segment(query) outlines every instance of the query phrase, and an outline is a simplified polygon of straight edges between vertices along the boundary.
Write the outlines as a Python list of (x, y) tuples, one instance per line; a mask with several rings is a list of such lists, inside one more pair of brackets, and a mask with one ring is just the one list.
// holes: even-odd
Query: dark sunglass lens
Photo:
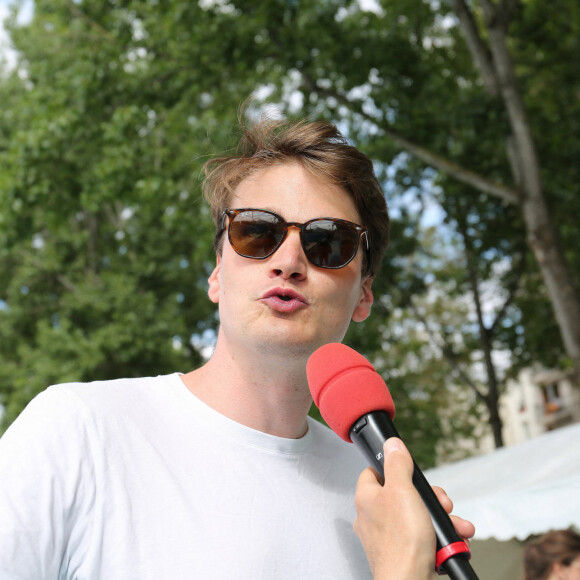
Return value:
[(308, 258), (317, 266), (328, 268), (338, 268), (342, 267), (352, 260), (357, 251), (359, 235), (355, 228), (339, 221), (325, 220), (317, 220), (305, 226), (304, 235), (304, 250)]
[(257, 258), (261, 258), (266, 257), (275, 251), (283, 236), (283, 227), (278, 218), (274, 215), (265, 212), (253, 211), (239, 213), (230, 223), (229, 230), (230, 241), (237, 252), (245, 256)]

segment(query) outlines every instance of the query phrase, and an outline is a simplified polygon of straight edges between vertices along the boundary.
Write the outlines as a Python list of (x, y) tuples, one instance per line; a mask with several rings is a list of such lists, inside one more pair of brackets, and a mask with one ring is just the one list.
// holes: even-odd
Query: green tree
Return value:
[[(1, 84), (0, 143), (0, 400), (6, 408), (3, 424), (7, 425), (33, 396), (49, 384), (62, 381), (102, 379), (186, 370), (198, 364), (202, 358), (190, 339), (216, 327), (215, 312), (205, 293), (207, 275), (213, 266), (211, 218), (199, 195), (200, 168), (208, 151), (228, 147), (232, 117), (220, 118), (220, 110), (234, 111), (250, 89), (242, 83), (229, 87), (222, 63), (207, 50), (220, 18), (188, 3), (175, 2), (162, 8), (146, 3), (38, 1), (30, 24), (11, 24), (12, 40), (19, 53), (18, 70), (5, 73)], [(214, 87), (231, 100), (214, 104), (212, 94), (203, 92)], [(193, 30), (197, 41), (189, 43)]]
[[(578, 117), (578, 29), (580, 22), (578, 5), (565, 0), (549, 7), (535, 0), (524, 2), (435, 3), (418, 0), (383, 0), (375, 13), (365, 12), (348, 2), (324, 2), (313, 8), (294, 2), (296, 27), (288, 29), (282, 20), (270, 20), (266, 29), (272, 41), (272, 53), (290, 71), (308, 112), (343, 118), (351, 136), (385, 164), (403, 150), (413, 157), (406, 167), (404, 180), (428, 167), (440, 170), (442, 186), (456, 180), (466, 185), (463, 194), (480, 200), (482, 208), (496, 199), (517, 208), (548, 297), (567, 358), (560, 356), (560, 365), (580, 365), (580, 308), (577, 293), (578, 263), (575, 232), (559, 220), (577, 204), (577, 170), (568, 150), (562, 150), (562, 134), (573, 153), (577, 151)], [(556, 21), (549, 15), (558, 10)]]
[[(9, 25), (20, 56), (18, 73), (5, 74), (0, 87), (3, 106), (0, 115), (0, 334), (1, 340), (0, 391), (12, 417), (27, 399), (48, 382), (157, 372), (197, 364), (200, 355), (190, 346), (190, 336), (210, 332), (217, 322), (204, 294), (205, 278), (212, 264), (210, 223), (196, 192), (200, 166), (207, 155), (231, 147), (237, 106), (256, 88), (289, 115), (325, 117), (338, 122), (351, 139), (375, 160), (392, 206), (404, 206), (407, 192), (414, 192), (419, 207), (423, 207), (436, 171), (440, 205), (453, 217), (453, 200), (459, 195), (470, 200), (482, 223), (503, 207), (517, 209), (512, 226), (489, 232), (484, 248), (511, 252), (526, 234), (531, 255), (547, 243), (556, 258), (528, 263), (510, 314), (521, 312), (511, 329), (501, 329), (521, 363), (537, 358), (551, 364), (567, 364), (561, 348), (565, 343), (569, 365), (578, 361), (572, 322), (580, 261), (574, 217), (578, 202), (578, 106), (578, 6), (570, 0), (547, 6), (538, 1), (463, 4), (412, 0), (381, 0), (372, 13), (350, 0), (300, 1), (281, 0), (200, 2), (125, 0), (38, 0), (31, 23)], [(389, 360), (385, 342), (390, 316), (425, 289), (429, 263), (408, 269), (404, 262), (416, 249), (411, 214), (403, 212), (394, 227), (392, 248), (376, 286), (376, 315), (348, 338), (385, 369), (409, 358), (400, 354)], [(423, 400), (401, 378), (402, 397), (418, 403)], [(567, 276), (565, 283), (551, 284), (553, 263)], [(434, 449), (441, 426), (434, 418), (429, 424)], [(552, 245), (554, 231), (561, 238), (563, 251)], [(539, 207), (543, 225), (538, 226), (533, 208)], [(73, 359), (85, 355), (76, 374)], [(521, 181), (528, 170), (533, 181)]]
[[(536, 1), (518, 2), (439, 3), (396, 0), (380, 2), (375, 13), (364, 12), (351, 3), (325, 3), (314, 19), (298, 13), (304, 23), (295, 33), (295, 44), (303, 47), (297, 58), (292, 51), (280, 54), (308, 111), (340, 118), (351, 136), (381, 163), (396, 162), (399, 196), (404, 188), (422, 191), (421, 180), (429, 177), (429, 167), (438, 170), (439, 200), (447, 213), (459, 192), (483, 220), (501, 210), (511, 218), (511, 228), (487, 232), (486, 251), (502, 255), (511, 246), (513, 264), (526, 256), (518, 292), (513, 294), (509, 279), (510, 321), (492, 329), (513, 348), (513, 370), (532, 361), (565, 368), (580, 369), (580, 351), (577, 235), (569, 221), (578, 206), (578, 166), (569, 155), (577, 152), (578, 122), (578, 30), (580, 15), (577, 5), (561, 0), (556, 21), (550, 18), (547, 5)], [(278, 25), (271, 23), (271, 37), (282, 38)], [(488, 410), (496, 416), (497, 396), (492, 396)], [(521, 253), (521, 241), (526, 238), (529, 252)], [(482, 340), (490, 329), (480, 325)], [(496, 442), (501, 442), (495, 417)], [(488, 364), (488, 376), (493, 383), (493, 371)], [(316, 23), (324, 22), (324, 32)]]

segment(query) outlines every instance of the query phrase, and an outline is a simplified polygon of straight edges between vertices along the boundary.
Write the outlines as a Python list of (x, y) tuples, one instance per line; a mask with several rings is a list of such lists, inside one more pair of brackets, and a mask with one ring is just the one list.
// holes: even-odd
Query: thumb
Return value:
[(410, 483), (413, 475), (414, 467), (413, 460), (408, 450), (400, 438), (392, 437), (385, 441), (383, 448), (384, 458), (384, 472), (385, 482), (395, 484)]

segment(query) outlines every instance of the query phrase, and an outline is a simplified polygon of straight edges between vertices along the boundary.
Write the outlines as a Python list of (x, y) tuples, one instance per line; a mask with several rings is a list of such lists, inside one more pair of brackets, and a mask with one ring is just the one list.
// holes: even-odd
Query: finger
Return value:
[(442, 506), (449, 515), (453, 509), (453, 503), (445, 491), (445, 490), (440, 487), (436, 486), (431, 486), (434, 492)]
[(399, 484), (410, 484), (414, 468), (413, 460), (408, 450), (400, 438), (391, 437), (383, 444), (385, 482), (396, 485)]
[[(450, 517), (458, 534), (465, 539), (473, 537), (475, 533), (475, 526), (469, 521), (454, 515), (451, 515)], [(437, 486), (433, 486), (432, 488), (442, 506), (448, 514), (451, 514), (453, 507), (453, 503), (445, 491), (445, 490)]]
[(473, 537), (475, 533), (475, 527), (473, 523), (458, 516), (452, 515), (450, 517), (455, 529), (459, 535), (463, 538), (467, 540)]
[(380, 478), (376, 471), (370, 467), (368, 467), (359, 475), (357, 487), (368, 487), (372, 488), (380, 485)]

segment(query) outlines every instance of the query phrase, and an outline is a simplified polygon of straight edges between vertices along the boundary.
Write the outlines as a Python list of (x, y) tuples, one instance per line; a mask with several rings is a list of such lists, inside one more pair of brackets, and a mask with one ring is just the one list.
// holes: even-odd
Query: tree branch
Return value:
[(514, 14), (520, 9), (521, 5), (521, 0), (500, 0), (499, 9), (503, 14), (507, 24), (512, 20)]
[(510, 286), (507, 297), (498, 311), (489, 329), (490, 333), (493, 335), (497, 327), (505, 315), (507, 309), (514, 299), (519, 288), (519, 281), (523, 273), (525, 266), (525, 261), (524, 256), (520, 254), (517, 266), (515, 269), (515, 281)]
[(73, 18), (77, 17), (85, 21), (85, 22), (89, 27), (97, 32), (100, 36), (104, 37), (109, 41), (117, 42), (115, 38), (111, 33), (90, 17), (83, 11), (79, 7), (74, 1), (69, 0), (68, 3), (69, 10)]
[(498, 7), (493, 0), (479, 0), (483, 10), (485, 16), (488, 22), (492, 22), (496, 18), (497, 14)]
[(478, 191), (497, 197), (510, 204), (518, 204), (520, 196), (518, 191), (503, 185), (490, 181), (482, 176), (463, 167), (406, 138), (389, 128), (383, 125), (375, 118), (364, 112), (358, 103), (351, 101), (341, 94), (335, 91), (320, 88), (308, 73), (300, 71), (306, 88), (321, 97), (331, 97), (355, 111), (361, 116), (375, 124), (382, 132), (401, 148), (429, 165), (472, 187)]
[(459, 20), (459, 24), (464, 36), (466, 43), (483, 81), (486, 89), (490, 95), (495, 96), (499, 94), (499, 84), (495, 72), (489, 50), (481, 36), (476, 22), (472, 12), (464, 0), (452, 0), (453, 9)]
[(485, 394), (481, 392), (478, 387), (461, 367), (452, 353), (452, 350), (445, 340), (439, 336), (439, 340), (443, 340), (443, 345), (439, 344), (435, 334), (430, 327), (427, 320), (419, 311), (411, 298), (410, 305), (416, 318), (422, 323), (432, 344), (439, 348), (450, 365), (459, 375), (462, 380), (473, 390), (478, 398), (487, 404), (487, 398)]

